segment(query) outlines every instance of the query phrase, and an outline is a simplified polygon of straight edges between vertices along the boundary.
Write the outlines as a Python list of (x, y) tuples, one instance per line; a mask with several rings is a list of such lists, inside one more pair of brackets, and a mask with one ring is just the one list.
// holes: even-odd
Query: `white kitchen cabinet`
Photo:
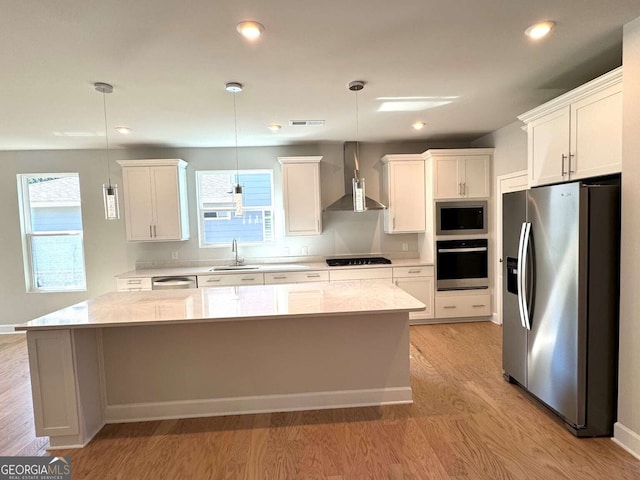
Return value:
[(323, 282), (329, 282), (329, 272), (325, 270), (321, 271), (289, 272), (268, 272), (264, 274), (265, 285), (277, 284), (292, 283)]
[(320, 182), (319, 164), (322, 158), (321, 156), (308, 156), (304, 157), (277, 157), (282, 166), (282, 185), (285, 226), (285, 236), (319, 235), (322, 231)]
[(518, 117), (522, 121), (527, 124), (529, 176), (531, 186), (549, 184), (572, 180), (616, 173), (621, 171), (622, 146), (622, 66), (594, 80), (532, 110)]
[(434, 267), (430, 266), (420, 265), (421, 266), (401, 267), (393, 267), (393, 280), (396, 285), (426, 305), (426, 310), (419, 312), (410, 312), (409, 316), (412, 323), (422, 323), (418, 320), (430, 319), (434, 318)]
[(221, 274), (199, 275), (197, 277), (197, 284), (199, 288), (204, 287), (217, 287), (234, 286), (257, 285), (264, 285), (264, 274), (256, 272), (247, 272), (245, 273)]
[(117, 279), (117, 291), (145, 291), (152, 290), (152, 281), (151, 277), (147, 277), (143, 278), (121, 278)]
[(433, 160), (433, 199), (482, 198), (490, 197), (490, 168), (493, 149), (432, 149), (425, 152), (422, 156), (427, 160)]
[(490, 306), (491, 298), (490, 293), (474, 294), (465, 294), (453, 295), (440, 295), (435, 297), (435, 315), (437, 319), (451, 318), (484, 317), (491, 315), (491, 310)]
[(405, 155), (386, 155), (382, 158), (383, 168), (382, 177), (383, 181), (382, 196), (382, 203), (388, 207), (384, 212), (384, 232), (389, 234), (402, 233), (416, 233), (425, 231), (425, 211), (426, 207), (425, 196), (425, 162), (421, 155), (403, 154)]
[(164, 241), (185, 240), (189, 239), (189, 225), (187, 201), (186, 174), (186, 162), (179, 159), (149, 159), (147, 160), (122, 160), (117, 162), (122, 166), (123, 176), (123, 191), (126, 222), (127, 240), (132, 241)]

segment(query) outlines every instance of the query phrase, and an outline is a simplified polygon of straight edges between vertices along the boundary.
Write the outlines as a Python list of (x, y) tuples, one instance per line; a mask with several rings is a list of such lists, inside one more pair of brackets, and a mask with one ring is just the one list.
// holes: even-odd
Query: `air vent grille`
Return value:
[(324, 126), (325, 121), (323, 120), (290, 120), (289, 123), (290, 126)]

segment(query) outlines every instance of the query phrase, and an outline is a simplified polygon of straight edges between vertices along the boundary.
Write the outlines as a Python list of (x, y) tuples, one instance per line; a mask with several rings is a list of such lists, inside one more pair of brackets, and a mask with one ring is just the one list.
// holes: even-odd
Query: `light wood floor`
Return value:
[[(503, 381), (501, 373), (501, 328), (489, 322), (411, 327), (413, 405), (222, 417), (109, 425), (84, 449), (51, 451), (54, 455), (72, 455), (73, 480), (101, 478), (124, 479), (459, 479), (479, 480), (492, 479), (577, 479), (640, 479), (640, 462), (608, 439), (577, 439), (564, 429), (561, 423), (519, 389)], [(0, 407), (0, 455), (43, 453), (42, 440), (33, 438), (25, 347), (23, 337), (0, 342)]]

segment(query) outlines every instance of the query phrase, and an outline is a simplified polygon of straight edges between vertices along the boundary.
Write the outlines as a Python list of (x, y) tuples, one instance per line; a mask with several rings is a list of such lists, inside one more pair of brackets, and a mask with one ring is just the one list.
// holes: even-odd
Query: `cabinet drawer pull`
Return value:
[(307, 278), (320, 278), (320, 274), (307, 274)]
[(576, 157), (574, 153), (569, 153), (569, 159), (568, 157), (569, 162), (569, 166), (568, 171), (569, 175), (575, 173), (575, 169), (572, 169), (572, 157)]
[(565, 168), (565, 160), (567, 159), (567, 155), (566, 154), (562, 154), (561, 171), (561, 175), (564, 176), (566, 175)]
[(484, 307), (486, 306), (483, 304), (476, 304), (472, 305), (473, 308), (477, 308)]
[(255, 281), (255, 277), (244, 277), (246, 278), (242, 278), (241, 281)]
[(142, 281), (140, 280), (129, 280), (128, 279), (127, 284), (132, 285), (138, 285), (142, 283)]
[(417, 274), (421, 273), (421, 269), (417, 270), (409, 270), (408, 273), (411, 274)]
[(208, 279), (207, 278), (206, 283), (212, 283), (219, 282), (222, 280), (219, 278), (215, 279)]
[(454, 309), (457, 307), (453, 305), (447, 305), (442, 308), (447, 309)]
[(271, 277), (274, 279), (284, 279), (288, 278), (284, 275), (279, 275), (281, 276), (277, 276)]
[(153, 236), (152, 231), (152, 227), (153, 226), (149, 225), (149, 235), (151, 239)]

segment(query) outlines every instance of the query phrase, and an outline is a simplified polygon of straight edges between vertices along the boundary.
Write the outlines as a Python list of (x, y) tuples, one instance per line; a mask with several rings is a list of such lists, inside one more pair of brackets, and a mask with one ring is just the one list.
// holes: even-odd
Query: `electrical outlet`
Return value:
[(403, 242), (402, 245), (402, 251), (408, 251), (408, 244), (407, 242)]
[(179, 258), (179, 252), (177, 251), (172, 251), (171, 254), (171, 259), (174, 260), (178, 260)]

